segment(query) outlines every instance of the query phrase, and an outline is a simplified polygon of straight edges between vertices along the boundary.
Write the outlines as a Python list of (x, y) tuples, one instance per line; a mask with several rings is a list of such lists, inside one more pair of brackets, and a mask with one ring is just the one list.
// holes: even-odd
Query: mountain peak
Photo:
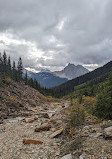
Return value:
[(68, 63), (67, 67), (76, 66), (74, 64)]
[(89, 70), (88, 70), (81, 65), (77, 65), (77, 66), (73, 64), (69, 63), (68, 64), (62, 71), (56, 71), (53, 73), (57, 76), (61, 77), (62, 79), (62, 77), (65, 78), (69, 79), (69, 80), (80, 76), (85, 74), (89, 72)]

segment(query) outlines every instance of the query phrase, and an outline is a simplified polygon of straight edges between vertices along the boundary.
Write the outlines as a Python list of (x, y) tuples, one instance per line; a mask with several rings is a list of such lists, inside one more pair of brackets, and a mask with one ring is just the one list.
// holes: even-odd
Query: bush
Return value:
[(87, 113), (92, 114), (92, 112), (94, 105), (96, 101), (96, 97), (83, 96), (82, 101), (82, 103)]
[(19, 103), (15, 96), (11, 96), (7, 97), (7, 102), (8, 106), (14, 107), (18, 106)]
[(77, 105), (76, 103), (73, 107), (72, 105), (70, 116), (70, 121), (72, 125), (77, 126), (83, 124), (85, 117), (85, 112), (83, 106), (77, 103)]
[(12, 80), (10, 77), (6, 77), (4, 80), (4, 83), (9, 84), (13, 81)]
[(68, 155), (66, 154), (72, 153), (78, 149), (80, 149), (82, 147), (82, 143), (83, 143), (85, 139), (81, 137), (79, 137), (75, 139), (71, 141), (70, 141), (63, 145), (63, 148), (61, 149), (61, 153), (62, 157), (64, 155)]

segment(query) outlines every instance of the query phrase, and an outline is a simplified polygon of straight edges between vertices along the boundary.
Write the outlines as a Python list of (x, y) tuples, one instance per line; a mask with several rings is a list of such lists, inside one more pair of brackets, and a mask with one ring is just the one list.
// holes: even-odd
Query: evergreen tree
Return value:
[(4, 50), (3, 59), (3, 72), (6, 73), (7, 71), (7, 56)]
[(13, 60), (13, 65), (12, 69), (15, 70), (16, 70), (15, 60), (14, 62)]
[(93, 111), (93, 114), (100, 118), (107, 119), (112, 119), (112, 72), (109, 77), (108, 82), (106, 86), (103, 91), (99, 94), (98, 98)]
[(22, 79), (22, 73), (23, 69), (22, 60), (20, 56), (18, 63), (17, 70), (18, 77), (18, 81), (21, 81)]
[(16, 68), (15, 61), (13, 61), (12, 72), (12, 76), (13, 80), (17, 81), (17, 72)]
[(3, 70), (3, 66), (1, 53), (0, 54), (0, 72), (4, 71)]
[(11, 64), (10, 57), (9, 55), (7, 63), (7, 67), (8, 75), (12, 76), (11, 75)]
[(28, 83), (28, 81), (27, 70), (24, 78), (25, 84), (26, 86)]
[(28, 84), (29, 86), (34, 88), (34, 83), (32, 78), (31, 77), (28, 81)]

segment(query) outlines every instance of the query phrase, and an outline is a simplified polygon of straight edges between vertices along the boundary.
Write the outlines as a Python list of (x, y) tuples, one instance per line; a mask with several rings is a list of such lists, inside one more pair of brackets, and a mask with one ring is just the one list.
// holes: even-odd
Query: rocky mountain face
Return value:
[(19, 116), (20, 114), (24, 116), (30, 115), (29, 114), (27, 114), (31, 112), (28, 112), (29, 109), (37, 106), (40, 105), (43, 107), (44, 104), (45, 106), (46, 101), (44, 99), (43, 95), (41, 94), (36, 90), (22, 83), (18, 83), (13, 81), (7, 81), (9, 80), (8, 78), (4, 80), (2, 84), (0, 80), (0, 120), (4, 119), (3, 118)]
[(55, 71), (54, 74), (55, 75), (62, 78), (67, 78), (69, 80), (73, 79), (80, 76), (85, 74), (89, 72), (89, 70), (88, 70), (81, 65), (74, 66), (76, 65), (72, 64), (69, 63), (62, 71)]

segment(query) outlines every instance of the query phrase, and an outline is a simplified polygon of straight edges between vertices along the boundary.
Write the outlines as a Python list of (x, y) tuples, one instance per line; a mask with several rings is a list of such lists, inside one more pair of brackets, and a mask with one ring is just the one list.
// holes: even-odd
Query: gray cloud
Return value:
[(90, 65), (95, 64), (101, 65), (111, 60), (112, 58), (112, 24), (111, 20), (112, 14), (112, 1), (110, 0), (75, 0), (18, 0), (11, 0), (10, 4), (8, 0), (0, 1), (0, 51), (4, 49), (8, 51), (6, 52), (15, 60), (17, 60), (17, 57), (22, 56), (25, 67), (38, 67), (39, 64), (44, 67), (48, 67), (52, 69), (58, 69), (65, 66), (69, 62), (76, 64), (82, 64), (91, 66), (92, 68), (97, 65)]

